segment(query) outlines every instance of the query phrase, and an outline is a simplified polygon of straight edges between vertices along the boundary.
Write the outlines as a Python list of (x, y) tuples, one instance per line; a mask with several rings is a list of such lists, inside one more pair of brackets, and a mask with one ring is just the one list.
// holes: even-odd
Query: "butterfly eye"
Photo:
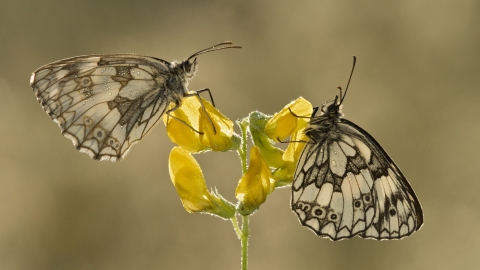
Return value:
[(338, 216), (336, 213), (332, 213), (329, 215), (329, 219), (333, 221), (337, 220)]
[(195, 57), (191, 63), (190, 61), (192, 60), (188, 60), (183, 63), (183, 68), (186, 73), (190, 75), (192, 76), (194, 76), (188, 73), (190, 73), (194, 72), (196, 68), (197, 63)]

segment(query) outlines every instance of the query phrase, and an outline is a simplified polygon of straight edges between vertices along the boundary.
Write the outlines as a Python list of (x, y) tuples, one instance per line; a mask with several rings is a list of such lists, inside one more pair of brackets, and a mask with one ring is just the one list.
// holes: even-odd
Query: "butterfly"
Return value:
[(356, 236), (380, 240), (401, 239), (420, 229), (423, 223), (423, 211), (414, 191), (398, 167), (375, 139), (363, 129), (343, 117), (341, 109), (355, 65), (355, 56), (352, 70), (345, 92), (339, 87), (341, 94), (323, 105), (319, 116), (315, 116), (319, 107), (315, 107), (311, 117), (308, 125), (304, 132), (309, 139), (301, 153), (293, 178), (291, 206), (302, 225), (307, 227), (318, 235), (335, 241)]
[(183, 98), (195, 95), (201, 101), (198, 94), (207, 90), (213, 103), (212, 97), (208, 88), (190, 92), (187, 88), (188, 81), (193, 78), (197, 69), (196, 56), (205, 53), (230, 48), (241, 48), (241, 46), (234, 46), (232, 42), (226, 41), (195, 53), (185, 60), (169, 62), (158, 58), (131, 54), (89, 55), (69, 58), (57, 61), (41, 67), (32, 73), (30, 83), (38, 101), (46, 112), (60, 127), (62, 134), (71, 140), (76, 148), (81, 152), (85, 152), (93, 159), (115, 161), (120, 158), (124, 158), (131, 147), (145, 136), (164, 114), (168, 114), (179, 107)]

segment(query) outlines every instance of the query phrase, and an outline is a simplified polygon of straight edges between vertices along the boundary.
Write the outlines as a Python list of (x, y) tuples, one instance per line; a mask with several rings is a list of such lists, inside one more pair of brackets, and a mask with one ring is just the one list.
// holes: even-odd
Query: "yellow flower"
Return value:
[(240, 203), (237, 207), (238, 212), (242, 215), (248, 215), (254, 212), (262, 204), (266, 201), (267, 195), (271, 193), (275, 188), (275, 184), (274, 180), (271, 176), (270, 169), (263, 158), (259, 148), (255, 146), (253, 146), (250, 153), (250, 163), (246, 173), (242, 176), (236, 189), (236, 197)]
[[(274, 115), (267, 123), (264, 131), (267, 136), (271, 139), (277, 141), (279, 139), (282, 141), (294, 133), (306, 127), (308, 123), (308, 119), (303, 117), (310, 117), (312, 112), (312, 105), (308, 101), (301, 97), (288, 104), (279, 112)], [(291, 112), (297, 115), (293, 115)], [(297, 116), (302, 116), (299, 118)]]
[[(199, 106), (198, 111), (200, 117), (199, 122), (200, 130), (205, 134), (200, 136), (203, 145), (209, 145), (213, 151), (221, 151), (236, 150), (240, 143), (240, 137), (234, 133), (234, 125), (232, 121), (225, 116), (210, 103), (205, 101), (204, 100), (205, 110)], [(208, 112), (209, 117), (210, 115), (211, 123), (210, 120), (205, 111)], [(215, 127), (215, 132), (213, 128), (213, 127)]]
[(300, 129), (300, 130), (294, 133), (290, 137), (291, 142), (288, 146), (282, 157), (282, 159), (284, 162), (277, 170), (273, 172), (273, 177), (276, 181), (276, 186), (280, 187), (292, 184), (293, 176), (298, 160), (306, 142), (310, 139), (303, 133), (304, 129)]
[[(182, 100), (181, 106), (169, 114), (173, 117), (164, 114), (163, 119), (167, 127), (167, 133), (170, 139), (181, 147), (188, 151), (193, 153), (211, 150), (216, 151), (227, 151), (237, 149), (240, 143), (240, 138), (233, 130), (233, 122), (222, 114), (208, 102), (201, 98), (205, 108), (205, 111), (198, 99), (194, 97), (190, 97)], [(216, 127), (214, 131), (212, 124)]]
[[(259, 146), (269, 166), (274, 168), (273, 177), (276, 181), (276, 187), (285, 186), (291, 184), (297, 161), (304, 147), (305, 142), (309, 140), (304, 134), (304, 130), (307, 126), (312, 112), (312, 105), (306, 100), (301, 97), (287, 105), (279, 112), (272, 117), (263, 117), (269, 121), (264, 122), (251, 119), (251, 128), (250, 128), (255, 145)], [(283, 141), (290, 136), (290, 143), (285, 151), (272, 146), (273, 142)], [(261, 132), (252, 131), (252, 122), (256, 123), (255, 129)], [(256, 116), (254, 119), (260, 118)]]
[(258, 146), (261, 151), (264, 158), (268, 166), (276, 168), (282, 165), (283, 163), (282, 157), (285, 151), (272, 145), (275, 143), (269, 138), (265, 134), (264, 129), (266, 124), (273, 116), (266, 115), (260, 112), (255, 111), (250, 114), (248, 119), (249, 123), (249, 130), (253, 140), (254, 145)]
[(179, 147), (174, 147), (170, 153), (169, 162), (169, 171), (171, 179), (175, 187), (183, 205), (186, 211), (190, 213), (198, 212), (214, 214), (223, 218), (232, 218), (235, 213), (235, 206), (221, 197), (220, 195), (215, 192), (212, 193), (208, 191), (203, 174), (200, 167), (191, 154), (187, 151)]

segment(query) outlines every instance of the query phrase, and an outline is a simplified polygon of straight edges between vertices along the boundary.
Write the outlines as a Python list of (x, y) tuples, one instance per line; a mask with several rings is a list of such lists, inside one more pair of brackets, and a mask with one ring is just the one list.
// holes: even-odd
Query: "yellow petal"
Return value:
[(236, 141), (232, 139), (234, 136), (234, 127), (233, 122), (222, 114), (219, 110), (214, 107), (211, 103), (204, 101), (205, 111), (202, 107), (198, 108), (198, 112), (200, 116), (200, 121), (199, 123), (200, 129), (204, 134), (200, 136), (203, 145), (209, 145), (213, 151), (226, 151), (231, 150), (235, 147)]
[(236, 189), (236, 197), (241, 203), (241, 207), (238, 211), (243, 215), (247, 215), (255, 211), (260, 205), (266, 201), (267, 195), (271, 193), (275, 188), (274, 181), (271, 176), (270, 169), (263, 158), (259, 149), (255, 146), (253, 146), (250, 155), (250, 163), (246, 172), (242, 177)]
[(298, 160), (305, 145), (310, 139), (304, 134), (304, 128), (293, 133), (290, 137), (290, 142), (287, 147), (282, 157), (284, 163), (273, 173), (273, 177), (276, 181), (276, 187), (280, 187), (292, 184), (294, 174)]
[(169, 162), (169, 170), (171, 179), (186, 211), (191, 213), (195, 212), (212, 210), (213, 209), (210, 192), (208, 192), (204, 177), (200, 167), (198, 164), (189, 152), (179, 147), (174, 147), (170, 153)]
[(283, 156), (283, 160), (286, 161), (294, 162), (298, 161), (298, 159), (306, 143), (310, 140), (304, 133), (305, 128), (303, 128), (291, 134), (290, 141), (291, 141), (287, 147), (287, 148)]
[(163, 118), (166, 125), (167, 134), (172, 141), (186, 150), (190, 152), (198, 152), (208, 150), (208, 145), (203, 145), (199, 137), (199, 133), (194, 131), (193, 129), (198, 130), (198, 116), (194, 116), (197, 114), (197, 106), (201, 105), (195, 97), (185, 98), (180, 107), (170, 113), (173, 117), (166, 115)]
[[(312, 105), (308, 101), (301, 97), (286, 105), (280, 112), (279, 112), (274, 115), (267, 123), (265, 127), (265, 134), (271, 139), (275, 141), (281, 140), (282, 142), (286, 138), (290, 136), (296, 131), (300, 129), (305, 128), (309, 120), (301, 117), (310, 117), (312, 112)], [(293, 115), (291, 112), (292, 112), (298, 116)]]
[[(201, 98), (208, 115), (208, 117), (199, 101), (196, 97), (188, 97), (183, 99), (180, 107), (170, 113), (174, 117), (169, 117), (168, 115), (164, 115), (163, 119), (167, 127), (167, 133), (170, 139), (181, 147), (192, 153), (210, 150), (219, 151), (226, 151), (236, 149), (240, 143), (239, 136), (233, 132), (233, 124), (231, 120), (227, 118), (208, 102)], [(215, 127), (216, 134), (213, 130), (212, 122)]]

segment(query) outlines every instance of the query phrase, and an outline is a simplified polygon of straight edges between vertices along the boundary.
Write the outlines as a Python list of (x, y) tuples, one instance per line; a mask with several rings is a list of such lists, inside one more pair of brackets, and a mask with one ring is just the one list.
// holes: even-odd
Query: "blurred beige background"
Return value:
[[(203, 1), (3, 1), (0, 19), (0, 269), (239, 269), (240, 247), (230, 223), (207, 215), (186, 214), (168, 176), (168, 154), (173, 146), (160, 124), (119, 163), (98, 162), (77, 151), (38, 104), (29, 83), (30, 74), (40, 66), (66, 57), (96, 53), (134, 53), (159, 57), (168, 61), (183, 59), (197, 51), (225, 40), (231, 40), (245, 48), (205, 54), (198, 58), (200, 68), (190, 85), (191, 90), (210, 87), (220, 110), (232, 119), (243, 117), (254, 110), (272, 114), (297, 97), (303, 96), (317, 106), (338, 94), (335, 85), (346, 85), (354, 53), (359, 59), (344, 106), (346, 117), (371, 133), (391, 155), (408, 178), (424, 208), (425, 226), (412, 236), (400, 241), (380, 241), (357, 239), (334, 242), (320, 238), (301, 226), (289, 207), (290, 189), (277, 190), (251, 219), (250, 269), (478, 269), (480, 262), (480, 168), (479, 164), (480, 46), (480, 2), (475, 0), (457, 1), (404, 1), (390, 5), (377, 1)], [(235, 188), (240, 175), (240, 164), (235, 152), (197, 155), (210, 187), (217, 187), (222, 195), (233, 201)]]

